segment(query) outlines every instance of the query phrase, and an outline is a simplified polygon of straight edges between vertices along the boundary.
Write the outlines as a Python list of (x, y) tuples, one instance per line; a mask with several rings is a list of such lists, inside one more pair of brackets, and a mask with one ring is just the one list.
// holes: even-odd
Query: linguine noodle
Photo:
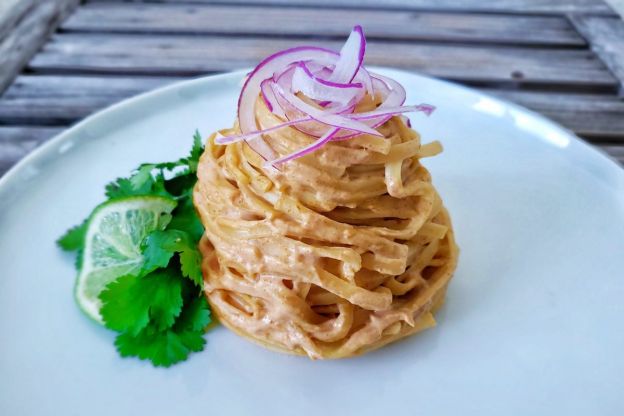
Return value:
[[(209, 138), (199, 165), (194, 201), (206, 230), (201, 243), (206, 294), (215, 313), (223, 324), (237, 333), (269, 348), (316, 358), (340, 358), (360, 354), (435, 325), (433, 311), (442, 303), (446, 288), (456, 267), (458, 254), (449, 216), (420, 159), (438, 154), (442, 149), (438, 142), (422, 145), (418, 133), (408, 127), (398, 115), (376, 128), (383, 137), (365, 134), (343, 141), (330, 141), (314, 152), (274, 168), (242, 141), (221, 145), (215, 143), (216, 133)], [(263, 133), (264, 142), (278, 155), (288, 155), (318, 140), (295, 127), (289, 126)], [(261, 130), (283, 123), (259, 97), (255, 105), (256, 122)], [(380, 102), (368, 95), (357, 104), (356, 113), (374, 110)], [(241, 135), (239, 126), (220, 132), (222, 136)]]

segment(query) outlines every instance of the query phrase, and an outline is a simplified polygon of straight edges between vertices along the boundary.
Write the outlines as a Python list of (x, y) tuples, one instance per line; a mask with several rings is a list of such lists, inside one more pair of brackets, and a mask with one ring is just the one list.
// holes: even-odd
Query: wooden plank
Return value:
[(143, 33), (214, 34), (240, 34), (285, 36), (292, 35), (303, 36), (346, 37), (351, 27), (358, 23), (364, 27), (368, 38), (477, 42), (504, 44), (556, 45), (578, 46), (586, 44), (563, 16), (504, 16), (487, 14), (465, 13), (452, 14), (429, 12), (353, 10), (337, 9), (330, 13), (323, 9), (246, 6), (221, 6), (162, 4), (113, 3), (92, 3), (79, 8), (61, 27), (65, 31)]
[[(285, 48), (303, 44), (312, 44), (338, 49), (342, 42), (324, 40), (248, 38), (213, 36), (200, 36), (57, 34), (30, 63), (29, 69), (36, 72), (52, 72), (170, 75), (198, 75), (213, 72), (225, 71), (252, 66), (271, 53)], [(368, 45), (366, 61), (369, 65), (381, 65), (421, 71), (434, 76), (468, 82), (503, 82), (557, 85), (594, 86), (615, 89), (617, 82), (604, 66), (589, 50), (555, 50), (534, 48), (454, 45), (408, 42), (370, 41)]]
[(4, 34), (0, 39), (0, 90), (0, 94), (8, 86), (15, 76), (38, 50), (43, 42), (62, 20), (75, 6), (80, 0), (48, 0), (44, 1), (28, 0), (17, 2), (10, 0), (7, 4), (3, 4), (1, 11), (6, 14), (0, 22), (0, 33)]
[(28, 11), (35, 5), (35, 0), (3, 0), (0, 4), (0, 39), (3, 39), (10, 31), (10, 30), (16, 26), (18, 21), (23, 18)]
[[(31, 124), (62, 125), (76, 121), (96, 111), (130, 96), (179, 80), (179, 78), (127, 76), (104, 77), (86, 76), (23, 75), (19, 77), (0, 100), (0, 124)], [(607, 138), (624, 140), (624, 102), (613, 95), (599, 94), (580, 94), (482, 89), (482, 91), (527, 107), (548, 117), (583, 136), (595, 139)]]
[(616, 15), (605, 1), (601, 0), (491, 0), (484, 1), (480, 0), (369, 0), (146, 0), (143, 2), (158, 2), (182, 4), (248, 4), (290, 7), (333, 8), (351, 8), (423, 10), (466, 11), (512, 13), (530, 13), (551, 14), (578, 13), (608, 15)]
[(580, 32), (590, 43), (592, 48), (605, 63), (612, 72), (619, 80), (622, 91), (624, 91), (624, 21), (618, 17), (613, 18), (586, 16), (571, 16), (571, 21)]
[(38, 76), (22, 75), (10, 86), (0, 100), (0, 124), (28, 124), (63, 125), (81, 119), (98, 110), (111, 105), (123, 99), (179, 80), (178, 78), (144, 77), (96, 77), (74, 76)]
[(598, 147), (603, 151), (605, 152), (619, 163), (624, 166), (624, 146), (610, 145), (599, 145)]
[(40, 144), (64, 130), (64, 128), (34, 127), (29, 126), (11, 127), (0, 126), (0, 176), (2, 176), (8, 169), (34, 149)]
[(552, 92), (512, 91), (504, 90), (482, 89), (484, 92), (524, 106), (545, 116), (573, 131), (578, 135), (593, 141), (601, 141), (607, 139), (624, 141), (624, 101), (613, 95), (557, 93)]
[(67, 126), (56, 127), (38, 126), (0, 126), (0, 143), (4, 144), (11, 143), (32, 142), (36, 144), (40, 144), (44, 142), (65, 130)]

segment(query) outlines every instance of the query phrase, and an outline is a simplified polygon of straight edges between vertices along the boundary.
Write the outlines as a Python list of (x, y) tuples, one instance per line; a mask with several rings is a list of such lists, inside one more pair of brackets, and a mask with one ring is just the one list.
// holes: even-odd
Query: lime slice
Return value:
[(136, 273), (140, 271), (143, 261), (140, 245), (148, 234), (155, 230), (163, 230), (171, 219), (171, 213), (178, 203), (170, 198), (155, 196), (134, 196), (106, 202), (95, 209), (89, 220), (85, 237), (82, 265), (77, 280), (75, 291), (76, 300), (83, 311), (90, 317), (102, 324), (100, 312), (101, 302), (98, 296), (108, 283), (123, 275)]

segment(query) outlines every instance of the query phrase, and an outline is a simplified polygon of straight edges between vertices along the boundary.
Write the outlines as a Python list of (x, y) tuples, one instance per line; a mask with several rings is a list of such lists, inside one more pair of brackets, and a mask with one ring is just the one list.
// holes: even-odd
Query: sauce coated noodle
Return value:
[[(214, 134), (210, 137), (200, 163), (194, 201), (206, 230), (201, 246), (206, 293), (214, 311), (222, 323), (239, 334), (272, 349), (306, 355), (312, 358), (341, 358), (363, 353), (435, 325), (432, 313), (440, 304), (456, 266), (458, 254), (449, 217), (420, 159), (441, 152), (441, 145), (436, 142), (421, 146), (420, 137), (397, 116), (377, 128), (386, 138), (364, 135), (348, 140), (329, 143), (313, 153), (272, 169), (264, 168), (262, 159), (243, 142), (223, 146), (214, 144)], [(264, 140), (280, 155), (288, 154), (311, 143), (315, 139), (288, 126), (264, 136)], [(261, 129), (283, 122), (269, 111), (261, 99), (256, 104), (256, 119)], [(358, 112), (374, 109), (375, 101), (368, 97), (359, 104)], [(236, 127), (219, 132), (225, 136), (240, 133)]]

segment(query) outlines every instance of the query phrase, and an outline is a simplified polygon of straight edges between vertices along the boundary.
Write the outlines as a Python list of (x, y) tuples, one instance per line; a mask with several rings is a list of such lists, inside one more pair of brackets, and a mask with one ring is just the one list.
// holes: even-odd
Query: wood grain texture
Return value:
[(39, 76), (21, 75), (16, 80), (0, 99), (0, 124), (25, 124), (64, 125), (81, 119), (96, 111), (111, 105), (123, 99), (179, 80), (178, 78), (140, 77), (96, 77), (74, 76)]
[(623, 92), (624, 90), (624, 21), (616, 17), (612, 18), (587, 16), (572, 16), (571, 21), (580, 32), (590, 43), (591, 47), (618, 79)]
[(18, 21), (24, 17), (32, 7), (36, 4), (36, 0), (2, 0), (0, 3), (0, 41), (17, 25)]
[[(105, 77), (91, 76), (64, 76), (48, 75), (44, 76), (24, 75), (19, 77), (0, 100), (0, 124), (14, 123), (40, 125), (63, 125), (77, 121), (96, 111), (128, 97), (180, 80), (172, 77), (110, 76)], [(527, 107), (548, 117), (580, 135), (592, 139), (603, 139), (607, 138), (624, 141), (624, 101), (612, 95), (602, 94), (582, 94), (524, 91), (511, 91), (491, 89), (480, 89), (484, 92)]]
[[(339, 49), (341, 41), (289, 39), (245, 38), (214, 36), (202, 36), (59, 34), (51, 39), (42, 51), (30, 62), (29, 69), (38, 72), (106, 73), (115, 74), (196, 75), (231, 70), (252, 66), (268, 55), (282, 49), (307, 43)], [(596, 86), (615, 88), (618, 83), (605, 67), (589, 50), (550, 50), (534, 48), (450, 45), (410, 42), (370, 41), (368, 45), (366, 60), (367, 65), (382, 65), (419, 71), (435, 76), (459, 81), (529, 83), (535, 84)]]
[(601, 141), (606, 139), (620, 141), (624, 146), (624, 101), (614, 95), (598, 94), (584, 94), (518, 91), (493, 90), (489, 89), (482, 91), (495, 96), (524, 106), (549, 118), (574, 132), (578, 135), (593, 141)]
[(40, 144), (61, 132), (63, 128), (36, 127), (28, 126), (14, 126), (8, 127), (4, 126), (0, 126), (0, 177), (11, 167)]
[(49, 35), (74, 7), (78, 4), (79, 0), (48, 0), (44, 1), (28, 0), (17, 2), (10, 0), (8, 5), (4, 5), (6, 14), (0, 22), (0, 33), (4, 34), (0, 39), (0, 94), (8, 86), (15, 76), (38, 50)]
[[(90, 0), (62, 24), (62, 32), (55, 35), (27, 67), (34, 73), (19, 76), (0, 98), (0, 174), (38, 145), (89, 114), (121, 100), (185, 77), (248, 67), (274, 51), (301, 44), (316, 44), (337, 49), (353, 23), (363, 23), (370, 40), (366, 63), (402, 68), (480, 86), (481, 91), (522, 105), (540, 113), (597, 144), (622, 164), (624, 161), (624, 101), (614, 93), (624, 78), (624, 24), (602, 0), (384, 0)], [(0, 89), (9, 67), (6, 63), (26, 62), (55, 24), (80, 0), (0, 0)], [(32, 39), (40, 41), (34, 49)]]
[[(186, 4), (249, 4), (294, 7), (311, 7), (352, 8), (426, 10), (498, 12), (509, 13), (537, 13), (548, 14), (579, 13), (609, 15), (615, 15), (614, 11), (602, 0), (289, 0), (143, 0), (143, 2)], [(112, 0), (102, 0), (108, 2)]]
[(580, 46), (586, 44), (565, 18), (556, 16), (508, 16), (468, 13), (447, 13), (374, 10), (354, 10), (338, 9), (331, 12), (321, 9), (250, 6), (222, 6), (200, 5), (119, 3), (91, 3), (79, 8), (61, 27), (66, 31), (143, 33), (222, 34), (250, 35), (346, 37), (351, 27), (360, 23), (365, 29), (367, 38), (476, 42), (511, 44)]
[(616, 161), (622, 165), (624, 165), (624, 146), (608, 145), (599, 145), (598, 148), (604, 152)]

